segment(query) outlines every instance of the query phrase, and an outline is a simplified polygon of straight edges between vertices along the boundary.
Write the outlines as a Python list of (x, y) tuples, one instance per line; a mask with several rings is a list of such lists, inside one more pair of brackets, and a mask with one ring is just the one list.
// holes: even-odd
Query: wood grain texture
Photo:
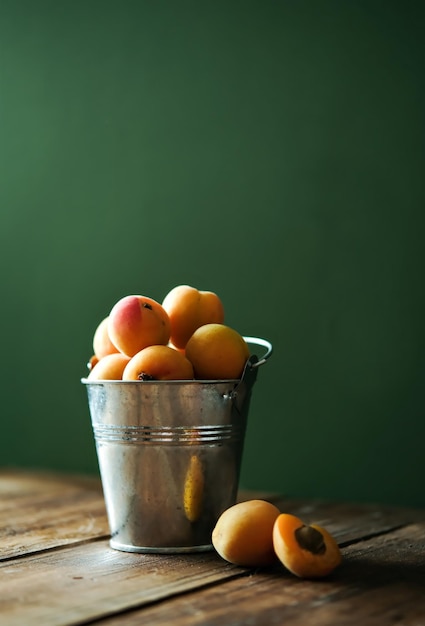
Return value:
[(297, 515), (306, 523), (316, 523), (328, 529), (336, 538), (340, 546), (385, 533), (405, 525), (416, 522), (425, 522), (425, 510), (417, 510), (409, 508), (383, 506), (376, 503), (363, 504), (359, 503), (334, 503), (317, 500), (313, 500), (306, 502), (275, 497), (274, 502), (282, 512), (287, 512)]
[(180, 555), (131, 554), (111, 549), (101, 487), (98, 478), (91, 478), (2, 471), (0, 478), (0, 626), (68, 626), (97, 623), (106, 626), (135, 626), (139, 624), (189, 626), (288, 624), (292, 626), (358, 626), (425, 626), (425, 511), (366, 505), (291, 500), (271, 494), (242, 492), (239, 498), (260, 497), (273, 501), (281, 510), (294, 513), (308, 523), (316, 522), (328, 528), (337, 538), (343, 552), (343, 564), (328, 579), (316, 581), (298, 579), (280, 566), (262, 570), (236, 567), (225, 562), (214, 552)]
[(173, 626), (218, 626), (223, 624), (259, 626), (287, 624), (291, 626), (321, 625), (350, 626), (382, 626), (397, 624), (405, 626), (425, 626), (425, 573), (424, 566), (425, 544), (425, 527), (409, 526), (376, 539), (371, 539), (343, 549), (344, 564), (327, 579), (311, 581), (298, 579), (280, 567), (261, 571), (251, 571), (240, 577), (228, 581), (224, 584), (174, 598), (166, 603), (162, 602), (144, 609), (105, 620), (103, 626), (135, 626), (143, 622), (152, 626), (165, 626), (173, 615)]
[(89, 539), (104, 537), (109, 533), (102, 490), (99, 479), (89, 477), (54, 475), (43, 473), (33, 473), (10, 471), (1, 471), (0, 476), (0, 561), (12, 557), (75, 543), (80, 543)]
[(24, 624), (42, 624), (46, 626), (58, 626), (76, 624), (102, 616), (140, 606), (240, 574), (236, 568), (222, 561), (213, 553), (181, 556), (149, 555), (119, 552), (110, 548), (107, 542), (103, 540), (32, 555), (24, 559), (16, 559), (0, 564), (1, 593), (0, 600), (0, 616), (7, 616), (6, 626), (20, 626)]

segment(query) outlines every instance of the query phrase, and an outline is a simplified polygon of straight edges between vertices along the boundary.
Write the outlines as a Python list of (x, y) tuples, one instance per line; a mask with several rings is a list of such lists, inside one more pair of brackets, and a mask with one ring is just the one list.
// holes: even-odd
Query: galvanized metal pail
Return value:
[(269, 341), (253, 337), (244, 337), (248, 344), (265, 349), (265, 353), (260, 359), (256, 354), (249, 358), (241, 380), (211, 381), (94, 381), (83, 378), (82, 382), (86, 385), (102, 484), (111, 535), (110, 544), (115, 549), (133, 552), (194, 552), (212, 549), (211, 534), (219, 515), (236, 501), (246, 426), (252, 388), (257, 376), (258, 366), (266, 362), (273, 350)]

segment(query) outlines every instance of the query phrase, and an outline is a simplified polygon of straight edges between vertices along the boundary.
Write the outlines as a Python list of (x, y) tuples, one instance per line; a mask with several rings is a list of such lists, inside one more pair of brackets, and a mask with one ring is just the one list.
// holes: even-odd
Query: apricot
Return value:
[(87, 367), (90, 372), (98, 362), (99, 360), (99, 359), (96, 355), (93, 354), (87, 363)]
[(167, 345), (175, 350), (181, 352), (179, 353), (185, 354), (185, 349), (183, 348), (178, 348), (173, 344), (170, 342), (169, 341)]
[(169, 346), (163, 345), (152, 345), (145, 348), (140, 351), (130, 359), (123, 373), (123, 380), (138, 380), (142, 381), (157, 380), (188, 380), (194, 377), (192, 364), (183, 354)]
[(170, 337), (170, 322), (167, 314), (160, 303), (149, 297), (138, 295), (130, 295), (122, 298), (114, 305), (109, 315), (108, 326), (109, 337), (114, 345), (125, 355), (132, 357), (147, 346), (161, 344), (166, 346)]
[(198, 456), (192, 454), (185, 477), (183, 501), (185, 515), (190, 522), (194, 522), (198, 520), (202, 512), (204, 489), (204, 474), (202, 464)]
[(339, 547), (336, 541), (326, 530), (315, 524), (305, 525), (298, 517), (283, 512), (276, 518), (273, 529), (273, 544), (276, 555), (285, 567), (298, 577), (309, 578), (316, 578), (323, 577), (331, 573), (341, 562), (342, 558)]
[(170, 338), (173, 345), (177, 348), (181, 349), (185, 347), (187, 342), (195, 330), (201, 326), (208, 323), (223, 323), (224, 319), (224, 310), (222, 302), (216, 293), (209, 291), (202, 291), (188, 285), (180, 285), (173, 288), (165, 297), (162, 304), (168, 315), (170, 320), (171, 331)]
[(91, 369), (88, 376), (88, 380), (121, 380), (124, 369), (130, 360), (130, 358), (120, 353), (115, 353), (104, 356)]
[(277, 562), (276, 556), (273, 545), (273, 526), (280, 513), (279, 509), (271, 503), (261, 499), (255, 499), (238, 503), (225, 510), (219, 518), (212, 532), (212, 544), (220, 556), (229, 562), (237, 565), (249, 567), (258, 567), (271, 565)]
[(249, 355), (249, 348), (243, 337), (234, 329), (223, 324), (211, 323), (199, 327), (193, 334), (186, 345), (185, 354), (192, 364), (194, 369), (195, 378), (201, 380), (213, 380), (240, 379)]
[(108, 329), (108, 316), (100, 322), (95, 331), (93, 338), (93, 348), (94, 354), (99, 360), (105, 356), (109, 354), (120, 352), (112, 342), (109, 336)]

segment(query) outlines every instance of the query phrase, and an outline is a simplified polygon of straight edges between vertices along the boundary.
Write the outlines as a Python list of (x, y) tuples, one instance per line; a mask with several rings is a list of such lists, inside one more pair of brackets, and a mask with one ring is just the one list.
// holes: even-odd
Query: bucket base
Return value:
[(117, 542), (112, 539), (110, 541), (110, 547), (116, 550), (127, 552), (140, 553), (157, 553), (168, 554), (205, 552), (213, 550), (213, 545), (211, 544), (190, 546), (168, 547), (138, 546)]

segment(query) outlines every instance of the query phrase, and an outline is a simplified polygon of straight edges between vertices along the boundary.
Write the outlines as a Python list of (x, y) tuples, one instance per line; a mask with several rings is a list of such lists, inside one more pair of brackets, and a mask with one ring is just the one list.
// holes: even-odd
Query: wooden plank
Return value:
[(103, 495), (99, 479), (93, 477), (54, 475), (49, 474), (9, 471), (1, 471), (0, 476), (0, 561), (9, 558), (33, 552), (107, 536), (109, 532), (107, 522)]
[[(0, 475), (0, 561), (30, 553), (109, 536), (109, 532), (103, 495), (100, 479), (96, 477), (10, 470), (1, 470)], [(266, 497), (270, 494), (256, 494), (244, 493), (240, 494), (240, 499), (251, 497)]]
[(0, 624), (6, 626), (66, 626), (84, 623), (90, 620), (146, 604), (241, 574), (239, 569), (224, 562), (213, 552), (184, 555), (148, 555), (120, 552), (111, 549), (105, 539), (36, 554), (0, 563)]
[[(150, 623), (169, 623), (171, 615), (175, 624), (199, 624), (228, 623), (229, 614), (242, 625), (238, 614), (250, 616), (250, 623), (280, 623), (281, 612), (291, 618), (291, 624), (305, 624), (306, 612), (315, 614), (319, 626), (331, 615), (330, 623), (351, 624), (351, 619), (359, 602), (365, 611), (354, 622), (373, 625), (373, 606), (397, 619), (396, 607), (404, 617), (403, 626), (424, 626), (425, 620), (416, 624), (413, 606), (423, 610), (424, 586), (420, 587), (421, 596), (418, 600), (419, 563), (424, 566), (424, 512), (367, 505), (331, 504), (319, 501), (303, 502), (256, 492), (241, 492), (240, 499), (259, 497), (275, 502), (280, 509), (299, 515), (306, 522), (315, 521), (330, 529), (344, 548), (345, 564), (330, 580), (317, 582), (301, 581), (281, 570), (255, 572), (227, 564), (214, 553), (187, 555), (143, 555), (123, 553), (110, 549), (102, 490), (98, 478), (21, 473), (2, 471), (0, 475), (0, 600), (0, 626), (83, 624), (117, 614), (116, 624)], [(385, 601), (389, 593), (394, 602), (390, 605)], [(251, 620), (261, 612), (261, 621)], [(104, 623), (114, 624), (114, 616)], [(405, 569), (400, 583), (400, 568)]]
[[(0, 474), (0, 561), (24, 554), (108, 536), (109, 532), (100, 480), (96, 477), (10, 471), (3, 470)], [(334, 533), (341, 545), (347, 542), (387, 531), (420, 518), (420, 513), (407, 509), (394, 509), (368, 505), (330, 504), (326, 502), (316, 501), (307, 502), (283, 498), (272, 493), (243, 491), (239, 495), (239, 499), (262, 498), (274, 502), (281, 510), (294, 513), (307, 522), (316, 521)]]
[[(0, 577), (2, 581), (0, 589), (0, 623), (9, 626), (40, 624), (57, 626), (79, 624), (168, 599), (214, 583), (218, 585), (221, 604), (236, 583), (229, 588), (226, 582), (225, 591), (222, 582), (234, 578), (245, 578), (236, 588), (243, 590), (241, 602), (246, 593), (252, 600), (254, 591), (246, 589), (246, 581), (260, 580), (264, 586), (264, 594), (269, 587), (273, 601), (268, 595), (266, 605), (276, 602), (275, 596), (297, 584), (295, 594), (299, 593), (299, 583), (311, 585), (309, 593), (315, 602), (320, 600), (319, 590), (327, 589), (326, 594), (333, 593), (331, 583), (305, 583), (283, 572), (257, 573), (227, 564), (214, 553), (186, 555), (149, 555), (129, 554), (111, 550), (106, 539), (34, 554), (0, 563)], [(332, 520), (333, 529), (342, 536), (352, 536), (357, 532), (354, 541), (359, 541), (366, 531), (370, 530), (369, 507), (355, 515), (351, 508), (337, 507), (342, 519), (336, 516), (335, 507), (321, 504), (317, 510), (308, 509), (314, 519), (319, 511), (323, 520)], [(373, 523), (373, 533), (388, 532), (388, 519), (384, 516), (377, 516)], [(399, 525), (401, 519), (393, 511), (391, 520)], [(168, 611), (168, 621), (175, 610), (171, 607)], [(287, 602), (294, 603), (294, 596), (288, 595)], [(298, 503), (299, 511), (306, 505)], [(355, 530), (350, 530), (350, 522)]]
[[(103, 495), (100, 479), (96, 477), (10, 470), (1, 470), (0, 475), (0, 561), (30, 553), (109, 536), (109, 532)], [(239, 499), (247, 499), (250, 495), (265, 498), (267, 494), (254, 494), (242, 493)]]
[(223, 624), (259, 626), (279, 624), (326, 626), (333, 624), (340, 626), (385, 626), (393, 623), (402, 626), (425, 626), (425, 525), (410, 526), (354, 545), (343, 549), (344, 564), (327, 579), (314, 581), (300, 580), (280, 567), (269, 570), (247, 572), (242, 576), (200, 591), (190, 593), (134, 611), (112, 617), (102, 621), (102, 626), (137, 626), (142, 623), (152, 626), (169, 626), (171, 617), (173, 626), (219, 626)]
[(303, 501), (276, 497), (273, 501), (281, 512), (288, 512), (298, 516), (306, 523), (317, 523), (330, 531), (336, 538), (340, 546), (347, 545), (354, 542), (388, 532), (397, 528), (416, 522), (425, 522), (425, 510), (421, 510), (399, 507), (384, 506), (377, 504), (348, 503), (340, 502), (330, 502), (318, 500)]

